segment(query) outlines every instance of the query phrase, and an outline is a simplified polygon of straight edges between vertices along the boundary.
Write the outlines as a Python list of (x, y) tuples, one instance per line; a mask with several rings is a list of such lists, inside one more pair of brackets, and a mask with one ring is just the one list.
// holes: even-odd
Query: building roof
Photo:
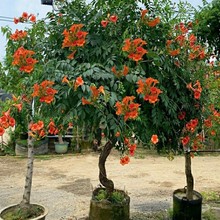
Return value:
[(7, 94), (4, 90), (0, 89), (0, 99), (1, 101), (5, 101), (7, 99), (11, 99), (12, 97), (12, 95), (8, 93)]

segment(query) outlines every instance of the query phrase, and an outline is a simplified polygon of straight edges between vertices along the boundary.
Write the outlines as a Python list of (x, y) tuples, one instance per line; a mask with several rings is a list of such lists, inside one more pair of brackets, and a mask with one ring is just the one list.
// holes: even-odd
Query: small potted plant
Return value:
[(173, 191), (173, 220), (182, 220), (186, 219), (201, 220), (202, 216), (202, 197), (200, 193), (194, 190), (194, 181), (191, 166), (191, 157), (193, 157), (193, 153), (203, 146), (204, 138), (204, 117), (209, 100), (208, 91), (206, 88), (206, 84), (205, 75), (208, 68), (205, 63), (206, 56), (205, 47), (200, 44), (193, 32), (193, 27), (192, 22), (186, 23), (182, 22), (175, 25), (174, 36), (167, 40), (167, 52), (171, 57), (175, 57), (176, 73), (177, 77), (181, 75), (180, 79), (182, 82), (181, 90), (180, 91), (185, 101), (179, 104), (179, 109), (177, 117), (178, 119), (178, 129), (175, 136), (179, 138), (178, 145), (182, 147), (178, 150), (183, 150), (185, 158), (186, 187)]
[(55, 148), (55, 152), (61, 154), (65, 153), (69, 150), (68, 149), (69, 142), (65, 141), (64, 140), (65, 135), (68, 128), (65, 124), (62, 124), (58, 123), (62, 120), (61, 116), (60, 118), (55, 118), (55, 120), (51, 119), (48, 125), (48, 134), (51, 135), (58, 135), (58, 142), (54, 142)]

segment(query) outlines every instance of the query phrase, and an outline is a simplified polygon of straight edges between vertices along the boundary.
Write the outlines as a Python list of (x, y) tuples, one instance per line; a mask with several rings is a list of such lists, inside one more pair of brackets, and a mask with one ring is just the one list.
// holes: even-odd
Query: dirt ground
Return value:
[[(66, 220), (85, 219), (89, 212), (89, 207), (92, 190), (99, 185), (98, 176), (98, 153), (91, 153), (81, 154), (56, 155), (42, 156), (35, 159), (34, 166), (33, 187), (32, 189), (31, 202), (41, 204), (45, 206), (49, 209), (47, 220)], [(185, 187), (184, 162), (184, 158), (180, 156), (175, 157), (174, 161), (170, 161), (165, 157), (150, 155), (143, 153), (131, 159), (131, 163), (122, 167), (119, 163), (119, 155), (114, 152), (108, 159), (106, 165), (108, 177), (114, 181), (116, 188), (126, 190), (131, 198), (131, 214), (155, 212), (163, 210), (166, 211), (172, 207), (172, 192), (176, 189)], [(0, 159), (0, 209), (12, 204), (17, 204), (21, 199), (23, 191), (25, 171), (26, 171), (26, 158), (3, 156)], [(218, 156), (199, 156), (194, 158), (192, 162), (193, 172), (195, 183), (195, 191), (204, 192), (212, 191), (220, 194), (220, 155)], [(142, 220), (148, 218), (138, 218)]]

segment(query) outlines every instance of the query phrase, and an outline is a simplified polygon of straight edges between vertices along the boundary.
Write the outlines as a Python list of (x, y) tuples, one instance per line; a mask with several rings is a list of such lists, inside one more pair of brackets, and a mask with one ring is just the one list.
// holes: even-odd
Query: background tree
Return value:
[(218, 58), (219, 60), (220, 42), (220, 2), (217, 0), (213, 0), (211, 3), (203, 5), (205, 6), (200, 8), (195, 15), (195, 19), (197, 20), (198, 24), (197, 36), (205, 43), (208, 43), (210, 51), (210, 53), (214, 53)]

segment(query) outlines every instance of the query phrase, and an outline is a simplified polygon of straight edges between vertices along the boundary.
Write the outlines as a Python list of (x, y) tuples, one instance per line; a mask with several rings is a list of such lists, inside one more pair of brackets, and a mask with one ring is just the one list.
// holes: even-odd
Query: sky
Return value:
[[(33, 14), (37, 16), (37, 18), (44, 18), (47, 13), (48, 12), (52, 11), (52, 7), (50, 6), (45, 5), (41, 5), (41, 0), (0, 0), (0, 27), (3, 27), (7, 25), (14, 31), (17, 29), (21, 30), (25, 28), (25, 24), (18, 24), (16, 25), (12, 22), (6, 21), (2, 21), (6, 19), (2, 17), (7, 17), (12, 18), (21, 16), (23, 12), (28, 12), (29, 14)], [(6, 41), (5, 37), (0, 31), (0, 61), (2, 61), (5, 53), (5, 49)], [(202, 0), (185, 0), (187, 1), (195, 7), (200, 6), (202, 6)], [(178, 0), (173, 0), (173, 2), (178, 2)], [(209, 3), (212, 0), (208, 0)]]

